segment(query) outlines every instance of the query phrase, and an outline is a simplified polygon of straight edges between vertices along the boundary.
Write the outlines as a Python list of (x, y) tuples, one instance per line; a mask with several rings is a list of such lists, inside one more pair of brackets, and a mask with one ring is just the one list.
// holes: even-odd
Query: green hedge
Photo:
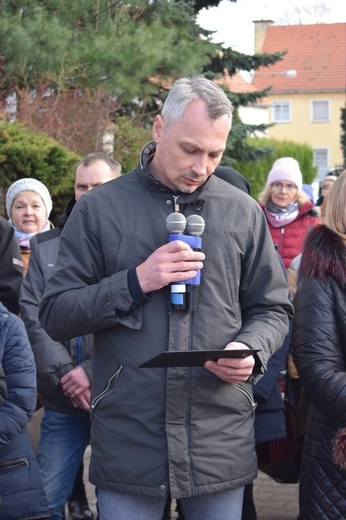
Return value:
[(299, 162), (303, 177), (303, 183), (309, 184), (313, 181), (317, 174), (317, 169), (313, 165), (313, 153), (312, 149), (309, 145), (301, 144), (291, 141), (278, 141), (273, 139), (259, 138), (249, 138), (249, 142), (255, 146), (261, 148), (268, 148), (272, 149), (272, 154), (266, 156), (255, 162), (249, 162), (233, 161), (232, 166), (250, 181), (252, 193), (252, 197), (257, 200), (258, 195), (265, 186), (268, 174), (274, 161), (282, 157), (293, 157)]
[(18, 179), (26, 177), (32, 177), (38, 179), (46, 185), (51, 194), (53, 202), (53, 210), (50, 218), (55, 226), (67, 201), (73, 192), (75, 164), (81, 159), (78, 155), (68, 150), (55, 141), (44, 134), (33, 131), (16, 122), (12, 123), (2, 122), (0, 126), (0, 186), (2, 193), (0, 200), (0, 213), (7, 219), (4, 203), (4, 196), (9, 186)]
[[(16, 180), (25, 177), (33, 177), (44, 183), (50, 191), (53, 201), (53, 210), (50, 218), (55, 226), (67, 201), (73, 192), (75, 166), (81, 157), (65, 148), (56, 141), (43, 134), (26, 128), (18, 122), (11, 123), (4, 122), (0, 124), (0, 189), (3, 195), (0, 199), (0, 213), (7, 218), (4, 206), (3, 197), (8, 187)], [(317, 171), (313, 164), (313, 153), (310, 146), (298, 144), (292, 141), (279, 141), (262, 138), (249, 138), (249, 143), (258, 148), (266, 149), (270, 148), (272, 153), (256, 161), (249, 162), (233, 161), (232, 166), (247, 178), (251, 184), (253, 198), (257, 200), (258, 195), (265, 185), (268, 173), (274, 161), (281, 157), (294, 157), (299, 162), (303, 176), (303, 182), (310, 184), (316, 176)], [(145, 143), (151, 139), (151, 129), (139, 127), (124, 118), (119, 118), (117, 122), (117, 131), (115, 135), (114, 157), (122, 166), (123, 173), (130, 171), (138, 164), (140, 150)]]

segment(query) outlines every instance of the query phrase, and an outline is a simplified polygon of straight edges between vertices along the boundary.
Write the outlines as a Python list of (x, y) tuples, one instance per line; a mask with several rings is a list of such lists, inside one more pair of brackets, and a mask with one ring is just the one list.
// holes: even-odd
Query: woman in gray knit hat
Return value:
[(48, 219), (52, 209), (52, 200), (49, 191), (43, 183), (33, 178), (24, 178), (16, 181), (8, 188), (6, 195), (6, 209), (10, 222), (14, 229), (21, 251), (24, 269), (24, 276), (26, 273), (30, 255), (30, 239), (36, 234), (50, 229), (52, 226)]

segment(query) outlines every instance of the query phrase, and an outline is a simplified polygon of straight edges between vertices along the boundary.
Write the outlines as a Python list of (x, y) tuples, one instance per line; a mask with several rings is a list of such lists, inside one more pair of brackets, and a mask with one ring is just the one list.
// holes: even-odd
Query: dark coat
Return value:
[(241, 190), (250, 195), (251, 195), (251, 187), (249, 181), (242, 175), (231, 167), (223, 166), (219, 166), (214, 170), (214, 175), (222, 179)]
[(0, 366), (0, 406), (3, 406), (4, 403), (7, 398), (7, 387), (5, 374), (1, 363)]
[(60, 236), (64, 226), (75, 204), (75, 198), (72, 197), (66, 207), (56, 228), (35, 235), (30, 241), (31, 251), (28, 271), (22, 285), (20, 303), (21, 313), (34, 354), (37, 371), (37, 385), (44, 406), (55, 411), (72, 415), (87, 415), (88, 413), (78, 408), (74, 408), (70, 399), (64, 393), (60, 385), (61, 378), (80, 364), (90, 379), (92, 378), (92, 351), (94, 343), (92, 334), (62, 342), (55, 342), (43, 329), (38, 319), (38, 309), (49, 277), (56, 261)]
[[(251, 384), (227, 384), (203, 368), (138, 369), (140, 364), (166, 350), (201, 350), (222, 348), (234, 339), (260, 351), (254, 377), (258, 380), (270, 357), (284, 341), (292, 309), (288, 297), (287, 283), (273, 247), (264, 216), (256, 202), (247, 195), (214, 175), (195, 192), (176, 194), (152, 177), (145, 165), (153, 148), (148, 144), (142, 157), (141, 165), (132, 172), (98, 187), (81, 197), (61, 235), (57, 263), (47, 285), (40, 316), (41, 322), (51, 336), (58, 340), (95, 331), (95, 347), (93, 360), (92, 417), (90, 481), (96, 486), (113, 491), (165, 497), (169, 488), (173, 498), (222, 491), (242, 486), (252, 481), (257, 473), (254, 440), (254, 418)], [(194, 313), (171, 311), (169, 286), (153, 292), (137, 305), (129, 288), (130, 272), (168, 239), (166, 220), (178, 198), (181, 213), (187, 216), (198, 213), (205, 219), (206, 227), (203, 236), (203, 250), (206, 254), (201, 283), (199, 311)]]
[(333, 462), (333, 445), (337, 432), (346, 426), (346, 248), (341, 238), (325, 226), (318, 226), (309, 233), (303, 252), (298, 275), (298, 284), (295, 302), (296, 314), (293, 323), (293, 354), (300, 378), (310, 403), (302, 461), (300, 481), (300, 513), (303, 520), (321, 519), (338, 520), (346, 517), (346, 472)]
[(43, 489), (39, 467), (32, 449), (27, 429), (27, 424), (35, 409), (36, 403), (36, 371), (33, 355), (23, 323), (18, 317), (10, 313), (0, 303), (0, 361), (6, 378), (7, 394), (0, 390), (5, 400), (0, 408), (0, 516), (1, 520), (38, 519), (49, 518), (48, 506)]
[(11, 312), (18, 314), (19, 312), (19, 299), (20, 289), (23, 277), (23, 265), (19, 246), (13, 228), (4, 218), (0, 216), (0, 302)]
[(256, 443), (261, 443), (277, 439), (284, 438), (286, 434), (285, 407), (277, 381), (281, 370), (285, 363), (288, 355), (291, 339), (291, 332), (286, 337), (283, 346), (275, 352), (276, 353), (269, 359), (266, 372), (256, 385), (253, 385), (253, 389), (254, 399), (258, 404), (255, 415), (255, 437)]

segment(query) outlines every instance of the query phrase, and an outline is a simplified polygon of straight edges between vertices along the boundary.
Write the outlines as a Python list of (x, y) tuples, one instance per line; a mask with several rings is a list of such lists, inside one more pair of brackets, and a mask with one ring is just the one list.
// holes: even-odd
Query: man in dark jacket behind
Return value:
[[(186, 520), (240, 520), (244, 486), (258, 475), (254, 439), (254, 403), (251, 384), (261, 376), (271, 355), (282, 345), (292, 313), (285, 277), (272, 244), (263, 212), (252, 198), (212, 174), (221, 160), (231, 126), (232, 106), (223, 90), (202, 76), (179, 79), (171, 88), (160, 115), (156, 116), (153, 127), (153, 141), (144, 147), (138, 167), (119, 179), (97, 188), (80, 200), (62, 233), (57, 263), (47, 285), (40, 309), (41, 323), (56, 340), (94, 332), (95, 340), (91, 410), (92, 419), (90, 480), (98, 489), (98, 503), (101, 520), (139, 518), (143, 520), (160, 520), (169, 491), (173, 499), (180, 498)], [(139, 368), (141, 364), (165, 351), (178, 351), (182, 357), (189, 351), (221, 350), (225, 351), (243, 349), (250, 352), (247, 358), (221, 357), (216, 361), (208, 360), (202, 366), (188, 367), (182, 362), (177, 367)], [(177, 240), (168, 241), (167, 221), (200, 221), (199, 215), (204, 218), (203, 252), (194, 250), (181, 230)], [(202, 268), (199, 303), (179, 310), (171, 300), (171, 285), (193, 279)]]
[[(63, 343), (54, 342), (43, 329), (38, 320), (38, 308), (48, 279), (56, 260), (61, 232), (75, 204), (82, 195), (95, 187), (118, 177), (121, 172), (120, 165), (104, 153), (91, 153), (76, 165), (74, 195), (70, 200), (56, 228), (31, 238), (31, 252), (28, 271), (23, 283), (20, 303), (22, 315), (33, 350), (37, 367), (38, 387), (45, 408), (41, 426), (41, 434), (37, 457), (41, 470), (50, 509), (52, 520), (64, 519), (64, 510), (67, 497), (70, 516), (76, 519), (93, 519), (92, 511), (88, 508), (83, 481), (83, 465), (81, 465), (85, 449), (90, 439), (90, 390), (92, 374), (92, 361), (93, 335), (80, 336)], [(79, 467), (79, 478), (75, 479)]]

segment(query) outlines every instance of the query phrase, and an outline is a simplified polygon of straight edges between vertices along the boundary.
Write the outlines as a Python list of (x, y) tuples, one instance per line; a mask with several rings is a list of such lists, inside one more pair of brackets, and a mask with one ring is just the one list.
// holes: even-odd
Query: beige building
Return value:
[(282, 60), (267, 68), (262, 67), (254, 73), (252, 85), (259, 91), (271, 86), (271, 92), (264, 104), (268, 106), (268, 123), (275, 123), (267, 132), (268, 137), (283, 140), (291, 140), (311, 146), (314, 153), (314, 163), (318, 169), (318, 179), (322, 178), (331, 169), (344, 164), (341, 143), (341, 109), (346, 107), (346, 23), (308, 25), (276, 26), (270, 21), (255, 21), (255, 53), (264, 53), (287, 52)]

